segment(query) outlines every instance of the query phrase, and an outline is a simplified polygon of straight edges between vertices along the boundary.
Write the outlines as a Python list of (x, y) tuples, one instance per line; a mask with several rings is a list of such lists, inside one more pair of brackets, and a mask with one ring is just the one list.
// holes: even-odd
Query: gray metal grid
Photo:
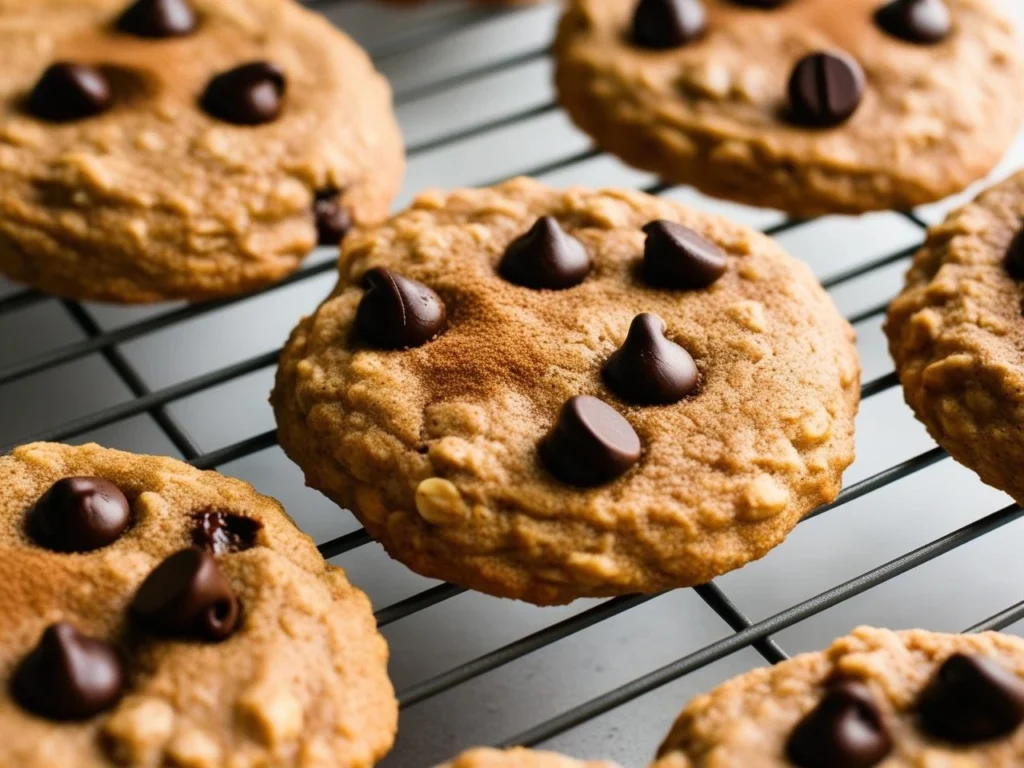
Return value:
[[(247, 480), (280, 500), (332, 561), (369, 594), (392, 650), (391, 671), (403, 708), (398, 742), (384, 767), (425, 768), (472, 744), (535, 744), (585, 757), (614, 758), (628, 768), (644, 766), (686, 699), (750, 668), (823, 646), (860, 623), (950, 631), (1024, 628), (1021, 509), (937, 449), (903, 403), (881, 332), (882, 316), (927, 225), (969, 194), (913, 211), (788, 222), (780, 213), (713, 200), (688, 188), (668, 186), (595, 150), (558, 109), (553, 96), (547, 51), (559, 9), (553, 4), (494, 10), (450, 0), (405, 9), (359, 0), (309, 2), (365, 45), (395, 88), (397, 112), (409, 147), (409, 170), (396, 209), (425, 187), (484, 184), (522, 173), (553, 183), (636, 187), (726, 215), (775, 235), (791, 253), (806, 260), (857, 330), (864, 373), (855, 462), (838, 499), (811, 514), (783, 545), (758, 562), (695, 589), (542, 608), (492, 598), (421, 578), (389, 560), (348, 515), (302, 485), (301, 474), (277, 448), (267, 396), (279, 347), (298, 318), (312, 310), (333, 284), (333, 250), (319, 248), (297, 274), (256, 294), (198, 306), (117, 307), (53, 299), (0, 281), (0, 444), (8, 446), (32, 440), (94, 441), (127, 450), (167, 454)], [(1024, 134), (993, 174), (995, 179), (1024, 164)], [(1024, 24), (1024, 8), (1009, 8)]]

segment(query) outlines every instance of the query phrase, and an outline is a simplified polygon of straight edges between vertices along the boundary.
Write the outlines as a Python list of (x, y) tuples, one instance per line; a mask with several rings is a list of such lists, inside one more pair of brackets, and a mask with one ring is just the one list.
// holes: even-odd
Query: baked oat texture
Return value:
[[(764, 11), (729, 0), (702, 0), (709, 18), (703, 38), (669, 51), (648, 51), (630, 44), (630, 25), (636, 0), (571, 0), (560, 24), (555, 47), (559, 99), (576, 123), (604, 148), (636, 166), (659, 174), (666, 181), (690, 184), (710, 194), (755, 205), (780, 209), (797, 216), (910, 207), (955, 193), (993, 167), (1011, 141), (1024, 114), (1024, 68), (1021, 46), (1011, 24), (992, 0), (946, 0), (953, 18), (953, 33), (936, 45), (917, 45), (886, 35), (873, 22), (873, 14), (885, 0), (802, 0)], [(859, 61), (868, 79), (863, 101), (848, 122), (826, 130), (794, 126), (785, 119), (786, 87), (793, 65), (806, 53), (837, 48), (847, 51)]]
[[(0, 646), (0, 764), (22, 768), (97, 768), (103, 766), (222, 768), (273, 766), (367, 768), (392, 746), (398, 709), (386, 672), (387, 646), (377, 631), (367, 596), (347, 583), (343, 570), (326, 565), (310, 539), (297, 529), (276, 501), (256, 493), (247, 483), (192, 468), (176, 460), (129, 454), (97, 447), (32, 444), (0, 458), (0, 599), (5, 619)], [(253, 548), (218, 556), (218, 563), (242, 602), (243, 622), (232, 637), (219, 644), (162, 639), (130, 626), (126, 609), (140, 583), (166, 556), (190, 544), (195, 513), (213, 509), (245, 516), (263, 523)], [(80, 723), (56, 723), (28, 714), (11, 699), (7, 683), (13, 670), (49, 623), (67, 619), (85, 633), (117, 643), (124, 653), (129, 679), (126, 695), (114, 709)], [(119, 487), (132, 503), (133, 525), (108, 547), (81, 554), (60, 554), (37, 547), (25, 534), (26, 512), (57, 479), (82, 475), (104, 477)]]
[[(340, 203), (358, 224), (384, 219), (404, 171), (402, 144), (392, 111), (390, 88), (365, 53), (322, 17), (289, 0), (191, 0), (199, 15), (199, 28), (188, 36), (158, 40), (138, 38), (117, 31), (113, 24), (129, 0), (0, 0), (0, 47), (5, 53), (0, 75), (0, 273), (60, 296), (126, 302), (147, 302), (175, 298), (198, 300), (253, 290), (293, 272), (317, 241), (312, 204), (316, 192), (338, 188)], [(211, 118), (197, 103), (212, 76), (258, 58), (272, 61), (284, 69), (288, 83), (283, 108), (277, 120), (256, 127), (234, 125)], [(44, 70), (56, 59), (104, 66), (113, 84), (116, 104), (103, 115), (60, 124), (40, 121), (23, 110), (24, 99)]]
[(523, 748), (513, 748), (506, 750), (499, 750), (487, 748), (474, 748), (463, 753), (450, 762), (437, 768), (618, 768), (614, 764), (606, 762), (583, 762), (552, 752), (531, 750)]
[(1019, 502), (1024, 502), (1024, 482), (1018, 470), (1024, 460), (1024, 362), (1024, 324), (1021, 283), (1010, 276), (1003, 265), (1010, 244), (1024, 223), (1024, 173), (1020, 173), (983, 192), (976, 200), (951, 213), (943, 223), (930, 229), (925, 245), (915, 256), (903, 291), (889, 308), (886, 330), (906, 400), (937, 442), (955, 458), (979, 474), (983, 481), (1007, 492)]
[(895, 632), (862, 626), (821, 652), (805, 654), (779, 664), (742, 675), (691, 701), (680, 715), (660, 749), (654, 768), (785, 768), (793, 765), (784, 756), (785, 744), (796, 724), (821, 701), (826, 681), (833, 676), (864, 681), (869, 687), (893, 741), (893, 749), (878, 768), (1010, 768), (1024, 762), (1024, 729), (1018, 728), (1011, 736), (968, 747), (954, 747), (931, 739), (918, 727), (913, 709), (916, 699), (939, 665), (953, 653), (979, 654), (997, 660), (1020, 676), (1024, 676), (1024, 641), (1013, 636), (991, 632), (974, 635), (950, 635), (917, 630)]
[[(571, 189), (559, 191), (519, 178), (490, 189), (424, 192), (408, 209), (376, 229), (360, 230), (343, 244), (338, 285), (327, 300), (295, 329), (283, 353), (273, 397), (282, 447), (304, 470), (307, 483), (355, 513), (392, 556), (419, 572), (493, 594), (544, 604), (697, 584), (767, 553), (810, 510), (837, 494), (842, 472), (853, 459), (853, 419), (859, 399), (859, 367), (851, 330), (809, 271), (768, 238), (743, 226), (635, 191)], [(567, 399), (577, 394), (595, 394), (610, 403), (632, 423), (644, 446), (644, 457), (625, 476), (596, 489), (582, 490), (559, 483), (539, 465), (536, 447)], [(666, 321), (669, 336), (692, 353), (703, 379), (701, 392), (671, 406), (637, 407), (620, 402), (602, 384), (600, 368), (622, 341), (635, 314), (654, 311)], [(434, 341), (405, 352), (387, 352), (352, 345), (353, 325), (365, 271), (385, 265), (436, 290), (447, 305), (450, 327)], [(505, 282), (494, 269), (507, 245), (544, 215), (553, 216), (588, 248), (595, 266), (584, 283), (564, 291), (538, 291)], [(729, 255), (727, 273), (708, 290), (677, 292), (648, 288), (635, 274), (644, 246), (643, 225), (658, 218), (683, 223), (716, 243)]]

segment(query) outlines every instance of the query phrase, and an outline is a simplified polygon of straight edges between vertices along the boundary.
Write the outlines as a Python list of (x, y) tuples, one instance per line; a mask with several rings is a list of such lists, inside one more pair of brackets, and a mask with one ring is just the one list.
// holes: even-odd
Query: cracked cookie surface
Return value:
[[(5, 617), (0, 649), (0, 764), (28, 768), (68, 768), (130, 765), (135, 767), (244, 768), (267, 766), (368, 768), (392, 746), (398, 709), (386, 671), (387, 647), (377, 630), (367, 597), (348, 583), (342, 570), (325, 564), (311, 540), (297, 529), (276, 501), (256, 493), (248, 484), (171, 459), (136, 455), (91, 446), (73, 447), (43, 443), (24, 446), (0, 458), (0, 599)], [(30, 652), (46, 628), (61, 621), (113, 648), (123, 661), (124, 685), (115, 702), (63, 721), (37, 715), (14, 693)], [(210, 551), (239, 605), (238, 622), (227, 638), (215, 643), (193, 636), (163, 636), (137, 620), (142, 585), (170, 555), (195, 544)], [(56, 482), (73, 477), (103, 478), (102, 499), (126, 498), (131, 517), (109, 543), (81, 552), (54, 551), (32, 521), (49, 505), (40, 499)], [(48, 682), (36, 707), (44, 710), (89, 686), (89, 675), (72, 676), (70, 687)], [(77, 485), (77, 494), (98, 486), (94, 480)]]
[[(697, 584), (763, 555), (780, 541), (804, 514), (837, 494), (842, 472), (853, 459), (853, 419), (859, 397), (859, 368), (851, 330), (807, 268), (763, 235), (719, 218), (631, 190), (554, 190), (526, 178), (487, 189), (425, 192), (409, 208), (378, 228), (361, 230), (343, 244), (338, 285), (330, 297), (295, 329), (283, 353), (272, 398), (283, 448), (305, 471), (306, 482), (354, 513), (391, 555), (418, 572), (487, 592), (543, 604)], [(666, 337), (689, 353), (699, 376), (699, 389), (668, 405), (634, 405), (621, 400), (605, 385), (601, 370), (642, 313), (655, 313), (664, 321)], [(538, 451), (568, 399), (593, 395), (606, 405), (584, 398), (580, 419), (595, 419), (627, 442), (620, 454), (595, 456), (604, 474), (592, 488), (575, 487), (552, 475)], [(647, 224), (657, 219), (684, 225), (706, 251), (721, 248), (720, 275), (708, 289), (678, 290), (654, 288), (639, 276)], [(441, 301), (448, 314), (422, 314), (436, 337), (405, 350), (385, 351), (361, 340), (358, 321), (372, 296), (384, 295), (380, 278), (389, 269), (404, 275), (406, 300)], [(509, 246), (526, 232), (561, 257), (590, 254), (589, 272), (563, 270), (554, 277), (576, 284), (561, 290), (535, 289), (511, 282), (499, 273)], [(569, 461), (581, 455), (571, 449), (560, 454)], [(561, 439), (580, 439), (570, 426)]]

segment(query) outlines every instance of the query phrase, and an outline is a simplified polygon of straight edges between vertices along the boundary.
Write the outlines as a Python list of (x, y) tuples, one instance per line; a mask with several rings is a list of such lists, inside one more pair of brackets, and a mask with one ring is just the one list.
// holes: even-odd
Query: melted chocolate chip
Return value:
[(43, 74), (28, 97), (27, 108), (35, 117), (54, 122), (67, 122), (97, 115), (109, 109), (113, 102), (113, 96), (109, 81), (99, 69), (88, 65), (69, 62), (58, 62), (50, 66)]
[(120, 16), (117, 23), (118, 29), (132, 35), (148, 38), (164, 38), (187, 35), (195, 30), (197, 23), (196, 13), (188, 0), (136, 0)]
[(272, 62), (256, 61), (235, 68), (215, 76), (208, 85), (201, 99), (201, 107), (213, 117), (231, 123), (241, 125), (256, 125), (268, 123), (276, 119), (280, 113), (286, 86), (286, 81), (283, 71)]
[(1024, 719), (1024, 682), (1014, 673), (996, 661), (980, 655), (958, 654), (948, 658), (939, 668), (918, 699), (918, 711), (922, 728), (936, 738), (960, 744), (971, 744), (1005, 736), (1015, 730)]
[(1013, 237), (1005, 255), (1003, 263), (1006, 271), (1014, 280), (1024, 280), (1024, 228)]
[(665, 338), (665, 324), (657, 315), (646, 313), (634, 318), (623, 346), (610, 356), (603, 370), (603, 377), (610, 389), (625, 400), (639, 404), (668, 404), (676, 402), (697, 389), (699, 377), (697, 367), (692, 357), (684, 348)]
[(841, 681), (832, 684), (826, 691), (822, 701), (796, 726), (787, 743), (786, 748), (788, 759), (801, 768), (870, 768), (883, 760), (892, 749), (892, 739), (887, 730), (882, 716), (867, 685), (856, 681)]
[(360, 336), (376, 347), (395, 350), (421, 346), (443, 332), (447, 326), (447, 315), (444, 303), (434, 291), (422, 283), (406, 278), (391, 270), (378, 267), (368, 271), (362, 280), (366, 291), (358, 307), (356, 318), (356, 328)]
[(680, 47), (702, 36), (707, 26), (707, 16), (702, 0), (640, 0), (636, 7), (633, 19), (631, 37), (634, 44), (640, 47), (650, 49), (668, 49)]
[(644, 251), (643, 272), (645, 281), (654, 287), (677, 289), (700, 289), (711, 285), (725, 273), (727, 266), (726, 255), (718, 246), (687, 227), (666, 220), (656, 220), (646, 225), (643, 229), (647, 236)]
[(584, 245), (579, 240), (565, 232), (554, 217), (545, 216), (538, 219), (531, 229), (510, 244), (498, 266), (498, 270), (502, 277), (512, 283), (534, 289), (564, 289), (577, 285), (583, 281), (591, 269), (591, 259)]
[(139, 588), (131, 604), (131, 612), (139, 623), (154, 631), (167, 635), (186, 636), (212, 641), (220, 641), (232, 634), (238, 623), (240, 612), (238, 601), (230, 584), (221, 572), (213, 555), (208, 551), (194, 547), (182, 550), (167, 558), (150, 573)]
[(317, 193), (314, 202), (314, 213), (318, 235), (318, 244), (323, 245), (338, 245), (352, 226), (352, 218), (348, 211), (340, 205), (338, 198), (339, 190), (329, 189)]
[(941, 41), (948, 35), (952, 27), (951, 16), (948, 8), (943, 0), (894, 0), (879, 9), (875, 15), (875, 21), (881, 29), (891, 35), (912, 43), (929, 44)]
[(856, 110), (862, 99), (865, 86), (865, 76), (859, 64), (846, 54), (838, 52), (816, 52), (803, 57), (794, 67), (788, 86), (790, 118), (798, 124), (815, 127), (831, 127), (846, 121)]
[(70, 477), (58, 481), (41, 497), (28, 515), (27, 528), (30, 536), (41, 546), (57, 552), (82, 552), (94, 550), (113, 543), (125, 532), (131, 521), (130, 505), (124, 494), (109, 481), (95, 477)]
[(257, 536), (262, 527), (262, 523), (252, 518), (214, 510), (208, 510), (193, 516), (196, 522), (192, 536), (194, 545), (217, 554), (233, 553), (246, 550), (255, 546)]
[(628, 421), (605, 402), (590, 396), (575, 396), (563, 406), (556, 424), (540, 445), (540, 457), (551, 473), (562, 482), (581, 487), (591, 487), (607, 483), (621, 475), (640, 459), (642, 450), (640, 440)]
[(106, 642), (84, 635), (68, 622), (51, 624), (44, 632), (37, 645), (22, 661), (15, 671), (11, 681), (11, 691), (14, 698), (23, 708), (37, 715), (56, 721), (84, 720), (113, 707), (121, 697), (125, 686), (125, 675), (121, 659), (116, 649)]

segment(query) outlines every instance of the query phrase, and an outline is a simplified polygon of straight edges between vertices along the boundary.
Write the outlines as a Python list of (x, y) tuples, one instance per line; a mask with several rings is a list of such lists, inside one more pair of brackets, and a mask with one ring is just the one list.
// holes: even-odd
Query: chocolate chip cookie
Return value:
[(1010, 768), (1024, 761), (1024, 640), (1005, 634), (951, 635), (915, 630), (898, 632), (862, 627), (822, 652), (803, 655), (769, 668), (747, 673), (690, 702), (677, 719), (652, 768), (872, 768), (921, 768), (928, 766)]
[(145, 302), (179, 298), (199, 300), (256, 289), (293, 271), (316, 243), (337, 244), (351, 225), (382, 220), (399, 185), (404, 163), (388, 85), (353, 41), (298, 3), (275, 0), (79, 0), (0, 0), (0, 47), (5, 53), (0, 75), (0, 273), (60, 296), (126, 302)]
[(530, 750), (522, 748), (512, 748), (504, 751), (486, 748), (479, 748), (466, 751), (452, 761), (437, 768), (618, 768), (610, 762), (582, 762), (552, 752)]
[(32, 444), (0, 458), (0, 596), (4, 616), (0, 650), (0, 765), (22, 768), (106, 766), (218, 768), (268, 766), (338, 766), (368, 768), (391, 747), (398, 711), (386, 672), (387, 648), (376, 628), (367, 597), (348, 583), (342, 570), (326, 565), (311, 541), (294, 526), (279, 505), (242, 482), (195, 469), (172, 459), (134, 455), (90, 446)]
[(886, 333), (907, 402), (937, 442), (956, 459), (977, 472), (983, 481), (1007, 492), (1024, 503), (1024, 483), (1018, 470), (1024, 460), (1024, 439), (1020, 427), (1024, 420), (1024, 315), (1024, 173), (1020, 173), (982, 193), (976, 200), (951, 213), (943, 223), (932, 228), (907, 274), (905, 289), (889, 308)]
[(950, 195), (987, 173), (1009, 145), (1024, 114), (1024, 64), (1021, 47), (1011, 24), (991, 0), (724, 0), (571, 0), (562, 20), (555, 45), (559, 98), (576, 123), (604, 148), (641, 168), (659, 173), (666, 181), (690, 184), (710, 194), (786, 211), (795, 216), (911, 207)]
[(304, 469), (307, 482), (356, 515), (392, 556), (423, 574), (495, 594), (543, 604), (696, 584), (766, 554), (812, 508), (835, 497), (853, 454), (853, 419), (859, 396), (859, 368), (851, 329), (807, 269), (758, 232), (668, 201), (627, 190), (554, 189), (519, 178), (490, 189), (424, 192), (409, 209), (378, 228), (360, 230), (345, 241), (335, 292), (295, 330), (284, 350), (273, 399), (283, 449)]

